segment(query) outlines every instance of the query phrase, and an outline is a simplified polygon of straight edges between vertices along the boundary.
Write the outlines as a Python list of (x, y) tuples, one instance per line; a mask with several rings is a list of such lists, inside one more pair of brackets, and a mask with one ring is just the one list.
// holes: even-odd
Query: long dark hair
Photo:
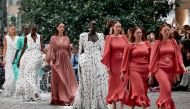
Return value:
[[(57, 30), (57, 26), (58, 28), (60, 24), (62, 24), (64, 23), (58, 23), (55, 28), (55, 33), (56, 37), (59, 33), (59, 31)], [(64, 30), (63, 35), (64, 36), (66, 36), (66, 29), (64, 24)]]
[[(162, 31), (163, 27), (167, 26), (167, 27), (171, 28), (171, 25), (169, 24), (163, 23), (165, 24), (160, 25), (159, 34), (159, 40), (163, 41), (161, 40), (163, 40), (163, 35), (161, 33), (161, 29)], [(171, 33), (170, 36), (169, 38), (171, 38)]]
[(131, 42), (135, 42), (135, 38), (134, 33), (135, 33), (137, 29), (141, 29), (142, 31), (142, 41), (146, 40), (145, 39), (145, 30), (144, 30), (139, 27), (134, 27), (132, 30), (132, 35), (130, 40)]

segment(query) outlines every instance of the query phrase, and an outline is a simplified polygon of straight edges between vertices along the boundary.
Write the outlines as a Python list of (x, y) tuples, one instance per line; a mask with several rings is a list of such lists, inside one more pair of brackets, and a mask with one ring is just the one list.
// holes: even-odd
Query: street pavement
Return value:
[[(53, 106), (49, 105), (50, 99), (50, 93), (43, 93), (39, 96), (41, 96), (41, 100), (37, 102), (19, 102), (16, 98), (10, 97), (3, 97), (0, 93), (0, 109), (71, 109), (72, 107), (55, 106)], [(172, 93), (176, 106), (177, 109), (190, 109), (190, 92), (174, 92)], [(155, 102), (158, 96), (158, 93), (154, 92), (152, 92), (148, 94), (148, 95), (151, 101), (151, 106), (148, 108), (146, 109), (157, 109), (155, 105)], [(129, 109), (129, 107), (125, 107), (125, 109)], [(142, 109), (140, 108), (135, 108), (138, 109)]]

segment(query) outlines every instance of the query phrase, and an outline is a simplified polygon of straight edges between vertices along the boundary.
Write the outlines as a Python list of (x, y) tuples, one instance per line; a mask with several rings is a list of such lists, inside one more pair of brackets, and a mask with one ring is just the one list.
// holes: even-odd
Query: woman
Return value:
[[(108, 94), (106, 99), (106, 103), (109, 104), (113, 104), (112, 108), (115, 109), (116, 109), (116, 102), (120, 101), (119, 100), (119, 90), (118, 90), (120, 85), (122, 81), (120, 78), (121, 70), (121, 63), (123, 58), (124, 48), (126, 46), (128, 42), (125, 36), (123, 35), (121, 35), (122, 29), (121, 25), (119, 21), (115, 21), (113, 24), (112, 31), (113, 29), (112, 35), (110, 35), (106, 36), (104, 52), (103, 57), (101, 61), (105, 66), (106, 64), (108, 71), (109, 75), (109, 79)], [(123, 104), (121, 102), (121, 109), (123, 108)]]
[(152, 76), (155, 76), (159, 84), (160, 88), (160, 94), (158, 99), (156, 103), (158, 108), (165, 109), (176, 109), (176, 108), (171, 96), (171, 90), (174, 79), (174, 76), (179, 73), (182, 73), (187, 72), (183, 63), (181, 52), (179, 47), (175, 39), (170, 39), (171, 32), (170, 27), (169, 25), (165, 24), (164, 24), (160, 26), (159, 36), (159, 40), (155, 41), (155, 42), (151, 50), (151, 52), (149, 68)]
[[(122, 95), (130, 94), (126, 96), (128, 96), (128, 98), (122, 97), (125, 99), (120, 99), (126, 104), (132, 107), (131, 109), (134, 109), (136, 105), (137, 106), (141, 107), (144, 109), (149, 106), (150, 106), (150, 102), (148, 98), (147, 93), (148, 86), (147, 84), (149, 71), (148, 67), (149, 63), (150, 51), (150, 45), (148, 41), (144, 41), (144, 36), (141, 28), (135, 27), (132, 31), (131, 43), (129, 46), (125, 48), (124, 57), (122, 65), (122, 71), (121, 78), (127, 82), (129, 81), (129, 83), (125, 83), (123, 87), (129, 87), (129, 93), (125, 93), (128, 91), (125, 91), (125, 90), (121, 92), (121, 96)], [(124, 76), (125, 74), (125, 78)]]
[(17, 49), (14, 57), (13, 66), (15, 77), (14, 77), (16, 82), (17, 78), (18, 80), (19, 70), (19, 69), (17, 65), (18, 65), (18, 61), (19, 61), (22, 49), (24, 45), (24, 41), (25, 35), (26, 37), (29, 33), (29, 28), (28, 27), (24, 27), (24, 34), (18, 38), (17, 44), (16, 45), (16, 49)]
[(79, 88), (77, 94), (76, 99), (74, 103), (74, 109), (108, 109), (108, 107), (106, 105), (105, 101), (107, 93), (107, 78), (105, 66), (102, 64), (100, 60), (101, 60), (102, 53), (101, 53), (104, 40), (104, 38), (103, 34), (95, 32), (97, 31), (96, 23), (95, 21), (91, 21), (89, 24), (89, 26), (90, 32), (84, 33), (83, 32), (80, 36), (79, 43), (79, 68), (78, 72), (79, 78)]
[(134, 28), (129, 28), (127, 31), (127, 35), (126, 35), (129, 41), (131, 40), (132, 34), (132, 29)]
[(60, 24), (56, 25), (56, 33), (55, 35), (51, 37), (49, 46), (46, 58), (47, 62), (50, 63), (52, 73), (51, 78), (51, 103), (49, 104), (56, 105), (70, 105), (72, 104), (77, 91), (78, 85), (74, 72), (72, 65), (70, 61), (71, 55), (70, 45), (70, 41), (68, 37), (65, 32), (65, 25), (62, 23), (58, 23)]
[[(27, 101), (36, 101), (40, 99), (39, 97), (38, 90), (39, 92), (38, 77), (38, 73), (41, 68), (42, 62), (42, 51), (45, 52), (43, 46), (42, 41), (42, 37), (38, 34), (36, 32), (37, 30), (36, 25), (32, 25), (31, 29), (31, 33), (27, 35), (24, 39), (24, 45), (21, 54), (18, 64), (18, 68), (20, 65), (20, 73), (17, 82), (16, 91), (15, 95), (18, 97), (22, 97), (20, 98)], [(28, 47), (26, 51), (26, 49), (27, 45)]]
[(9, 33), (5, 36), (4, 41), (3, 56), (3, 64), (5, 67), (5, 82), (3, 86), (4, 88), (4, 95), (7, 96), (12, 96), (15, 90), (15, 86), (14, 73), (12, 64), (13, 62), (14, 56), (16, 52), (16, 45), (18, 38), (18, 36), (16, 36), (16, 29), (14, 25), (9, 25), (8, 32)]

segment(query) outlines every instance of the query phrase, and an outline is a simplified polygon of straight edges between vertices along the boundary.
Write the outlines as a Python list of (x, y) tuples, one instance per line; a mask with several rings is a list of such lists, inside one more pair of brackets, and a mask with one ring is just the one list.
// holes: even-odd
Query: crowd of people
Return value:
[[(155, 85), (159, 94), (156, 104), (159, 109), (176, 109), (175, 104), (173, 101), (171, 91), (174, 90), (190, 90), (190, 75), (189, 71), (190, 57), (190, 26), (186, 25), (181, 28), (176, 22), (172, 22), (177, 26), (174, 27), (171, 25), (165, 23), (160, 25), (159, 34), (157, 37), (153, 32), (146, 36), (144, 28), (139, 27), (129, 28), (126, 34), (125, 33), (120, 22), (109, 20), (104, 33), (97, 33), (98, 29), (95, 21), (91, 21), (88, 26), (88, 32), (83, 32), (79, 38), (79, 45), (72, 45), (69, 38), (66, 33), (64, 24), (60, 23), (56, 25), (56, 32), (51, 38), (49, 43), (46, 48), (43, 43), (43, 37), (37, 33), (37, 26), (33, 24), (29, 27), (25, 27), (23, 35), (19, 37), (16, 34), (16, 30), (14, 25), (9, 26), (7, 35), (4, 36), (3, 59), (0, 67), (4, 68), (5, 76), (5, 82), (3, 85), (3, 95), (16, 97), (23, 101), (36, 101), (40, 100), (40, 87), (39, 76), (43, 66), (50, 65), (51, 69), (51, 91), (51, 105), (73, 106), (72, 109), (108, 109), (110, 104), (112, 105), (112, 109), (118, 109), (116, 103), (120, 101), (120, 109), (124, 109), (124, 105), (130, 106), (133, 109), (137, 106), (145, 109), (149, 107), (151, 102), (147, 94), (150, 88), (150, 92), (152, 88)], [(43, 59), (46, 63), (43, 65)]]

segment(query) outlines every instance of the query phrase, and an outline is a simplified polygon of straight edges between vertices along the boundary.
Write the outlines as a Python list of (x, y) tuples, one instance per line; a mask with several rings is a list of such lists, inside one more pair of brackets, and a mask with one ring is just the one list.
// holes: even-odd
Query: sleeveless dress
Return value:
[(35, 97), (35, 94), (38, 93), (39, 85), (38, 77), (38, 73), (41, 68), (42, 64), (42, 54), (41, 50), (40, 35), (37, 34), (37, 38), (35, 43), (33, 39), (32, 40), (31, 34), (30, 34), (26, 36), (27, 38), (27, 42), (28, 48), (23, 55), (20, 61), (20, 73), (18, 79), (16, 89), (16, 91), (15, 95), (21, 97), (21, 99), (28, 100)]
[(7, 35), (5, 36), (7, 43), (7, 49), (5, 59), (6, 63), (5, 68), (5, 82), (3, 86), (4, 88), (4, 93), (3, 91), (4, 96), (12, 96), (14, 92), (15, 88), (14, 73), (12, 64), (13, 62), (14, 56), (16, 52), (16, 43), (18, 39), (18, 36), (15, 36), (15, 38), (13, 41), (9, 35)]
[[(104, 37), (103, 34), (99, 33), (97, 33), (99, 40), (95, 41), (97, 42), (88, 41), (88, 34), (90, 33), (83, 33), (80, 35), (79, 44), (79, 73), (78, 71), (79, 79), (79, 86), (78, 90), (74, 104), (73, 109), (108, 109), (107, 105), (106, 105), (107, 85), (107, 73), (105, 67), (101, 62), (102, 54), (102, 49), (104, 41)], [(83, 54), (82, 52), (83, 50)]]

